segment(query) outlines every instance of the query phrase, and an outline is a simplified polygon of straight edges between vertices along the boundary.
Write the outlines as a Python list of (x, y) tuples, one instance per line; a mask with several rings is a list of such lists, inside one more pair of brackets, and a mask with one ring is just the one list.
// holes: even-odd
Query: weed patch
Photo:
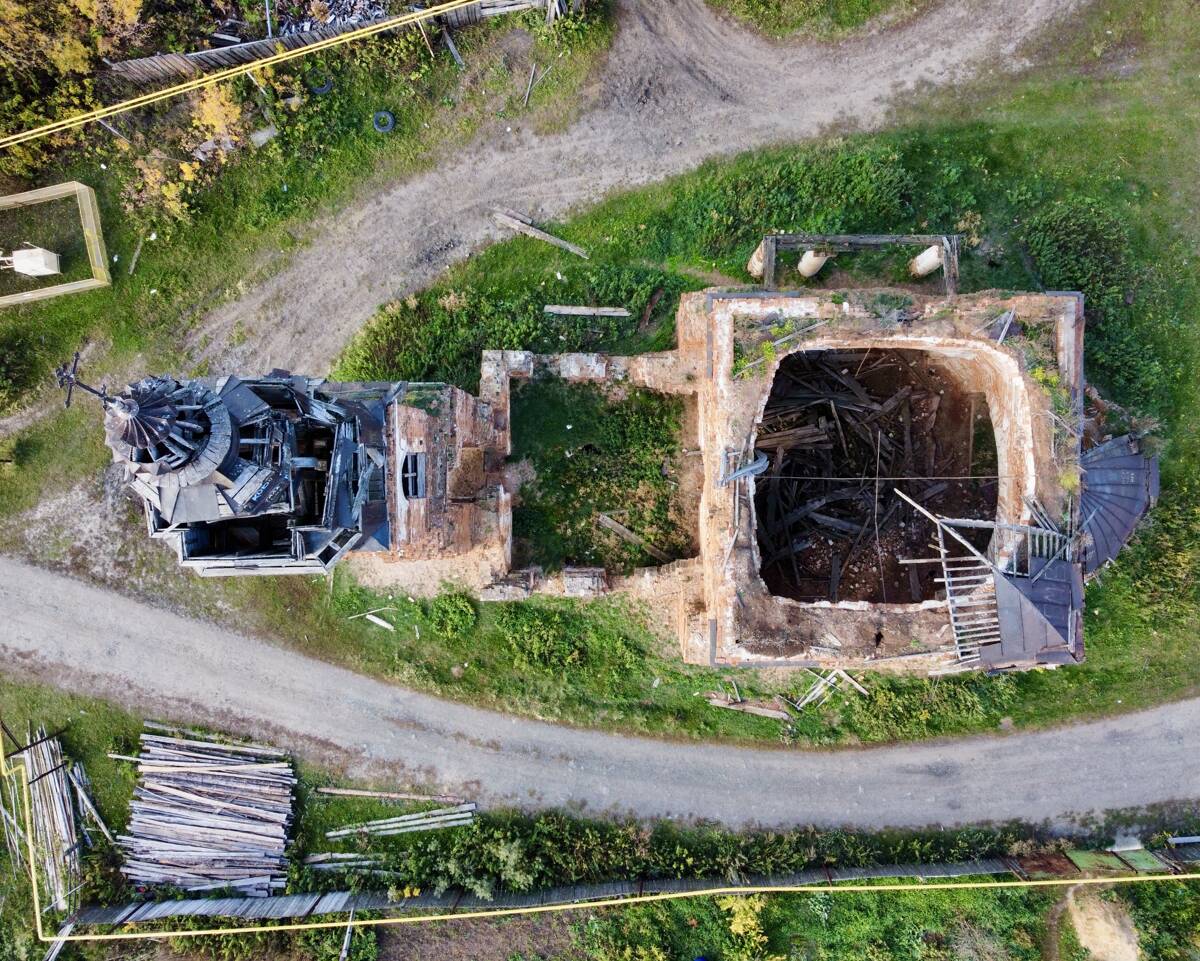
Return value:
[(618, 400), (608, 400), (597, 387), (546, 380), (521, 385), (511, 397), (515, 459), (528, 459), (536, 478), (522, 486), (519, 505), (514, 511), (514, 534), (521, 539), (521, 559), (554, 570), (564, 565), (601, 566), (624, 573), (636, 566), (658, 563), (643, 549), (598, 527), (596, 518), (604, 512), (671, 557), (686, 556), (691, 544), (677, 496), (678, 484), (670, 478), (680, 456), (680, 401), (639, 389)]
[[(585, 266), (559, 259), (532, 240), (522, 239), (495, 246), (469, 263), (455, 267), (448, 278), (425, 292), (385, 305), (346, 350), (335, 367), (334, 376), (345, 380), (390, 379), (448, 382), (472, 391), (478, 388), (481, 349), (520, 349), (551, 353), (586, 350), (637, 351), (669, 345), (674, 312), (680, 292), (698, 285), (659, 269), (634, 264)], [(627, 308), (631, 317), (564, 317), (545, 314), (544, 306), (560, 303)], [(658, 332), (657, 336), (641, 334), (640, 329)]]

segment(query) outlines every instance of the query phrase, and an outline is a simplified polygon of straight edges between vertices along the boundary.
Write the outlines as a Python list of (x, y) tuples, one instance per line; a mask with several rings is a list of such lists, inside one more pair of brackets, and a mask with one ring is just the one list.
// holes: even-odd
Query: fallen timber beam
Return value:
[(850, 252), (892, 245), (941, 245), (947, 235), (937, 234), (832, 235), (816, 234), (777, 234), (772, 236), (778, 249), (787, 251), (812, 250), (820, 252)]
[(640, 547), (657, 560), (664, 564), (672, 562), (670, 556), (628, 528), (613, 519), (604, 513), (600, 513), (597, 517), (597, 524), (611, 531), (630, 543)]
[(396, 836), (401, 834), (446, 829), (469, 825), (474, 820), (472, 815), (457, 815), (425, 821), (369, 832), (371, 836), (382, 837)]
[(114, 838), (99, 813), (88, 793), (76, 767), (72, 767), (68, 774), (81, 808), (87, 813), (110, 844), (115, 844)]
[(717, 692), (713, 692), (704, 696), (710, 706), (737, 711), (743, 713), (777, 720), (788, 721), (792, 719), (790, 714), (783, 710), (742, 700), (734, 700), (728, 695)]
[(557, 247), (573, 254), (585, 260), (590, 259), (589, 255), (583, 248), (554, 236), (534, 226), (528, 218), (498, 209), (493, 211), (493, 218), (497, 223), (514, 231)]
[(360, 832), (375, 833), (379, 830), (396, 827), (408, 824), (454, 817), (473, 816), (477, 805), (473, 802), (467, 802), (456, 806), (415, 813), (351, 825), (326, 832), (326, 837), (330, 839), (355, 835)]
[(465, 803), (465, 799), (454, 795), (434, 795), (414, 793), (373, 791), (357, 789), (345, 789), (325, 787), (317, 787), (315, 793), (332, 796), (359, 797), (381, 799), (385, 800), (430, 801), (444, 803), (458, 804)]
[(441, 33), (442, 39), (456, 64), (460, 70), (465, 69), (465, 64), (453, 40), (449, 31), (443, 26)]
[(945, 290), (950, 297), (958, 294), (960, 234), (839, 235), (797, 234), (766, 234), (761, 245), (764, 288), (774, 289), (777, 252), (812, 251), (819, 254), (845, 253), (896, 245), (934, 247), (940, 248)]
[(572, 316), (594, 316), (624, 318), (631, 316), (630, 311), (624, 308), (575, 306), (567, 305), (545, 305), (544, 313), (553, 315)]

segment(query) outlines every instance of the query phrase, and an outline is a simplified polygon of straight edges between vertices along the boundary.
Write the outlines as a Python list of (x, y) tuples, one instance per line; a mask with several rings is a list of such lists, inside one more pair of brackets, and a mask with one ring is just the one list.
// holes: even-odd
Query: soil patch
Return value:
[(1128, 911), (1121, 902), (1104, 900), (1090, 892), (1086, 894), (1070, 894), (1068, 910), (1080, 944), (1088, 950), (1094, 961), (1139, 961), (1138, 935)]
[(380, 961), (424, 961), (435, 958), (441, 961), (479, 961), (483, 959), (530, 958), (548, 957), (569, 958), (572, 941), (570, 923), (566, 917), (547, 915), (504, 919), (495, 921), (469, 920), (413, 925), (379, 929)]

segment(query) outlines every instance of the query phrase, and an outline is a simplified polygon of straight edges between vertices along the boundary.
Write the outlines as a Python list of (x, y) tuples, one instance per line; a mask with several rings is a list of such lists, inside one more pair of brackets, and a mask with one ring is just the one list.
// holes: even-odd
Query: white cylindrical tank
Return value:
[(915, 277), (924, 277), (935, 271), (942, 266), (942, 245), (932, 245), (923, 251), (909, 262), (909, 268), (911, 275)]
[(812, 250), (806, 250), (803, 255), (798, 266), (799, 273), (806, 278), (810, 278), (816, 275), (832, 255), (825, 253), (819, 253)]
[(747, 264), (747, 273), (756, 278), (762, 279), (764, 274), (765, 240), (758, 245), (758, 246), (752, 254)]

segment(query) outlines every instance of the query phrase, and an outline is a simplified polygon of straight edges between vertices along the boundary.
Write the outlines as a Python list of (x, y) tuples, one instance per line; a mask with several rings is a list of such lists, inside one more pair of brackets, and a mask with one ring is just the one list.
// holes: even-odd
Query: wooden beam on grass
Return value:
[(586, 260), (590, 259), (589, 255), (583, 248), (549, 234), (532, 225), (532, 221), (525, 217), (498, 208), (493, 210), (493, 217), (497, 223), (514, 231), (552, 245), (569, 252)]
[(547, 314), (569, 316), (594, 316), (624, 318), (631, 316), (630, 311), (624, 308), (610, 307), (594, 307), (563, 305), (546, 305), (543, 312)]
[(317, 787), (316, 793), (329, 796), (358, 797), (386, 800), (429, 801), (442, 803), (459, 804), (466, 803), (463, 798), (452, 795), (436, 795), (402, 792), (388, 792), (325, 787)]
[(630, 543), (640, 547), (656, 559), (665, 564), (671, 562), (670, 556), (628, 528), (613, 519), (604, 513), (600, 513), (597, 517), (597, 524), (611, 531)]

